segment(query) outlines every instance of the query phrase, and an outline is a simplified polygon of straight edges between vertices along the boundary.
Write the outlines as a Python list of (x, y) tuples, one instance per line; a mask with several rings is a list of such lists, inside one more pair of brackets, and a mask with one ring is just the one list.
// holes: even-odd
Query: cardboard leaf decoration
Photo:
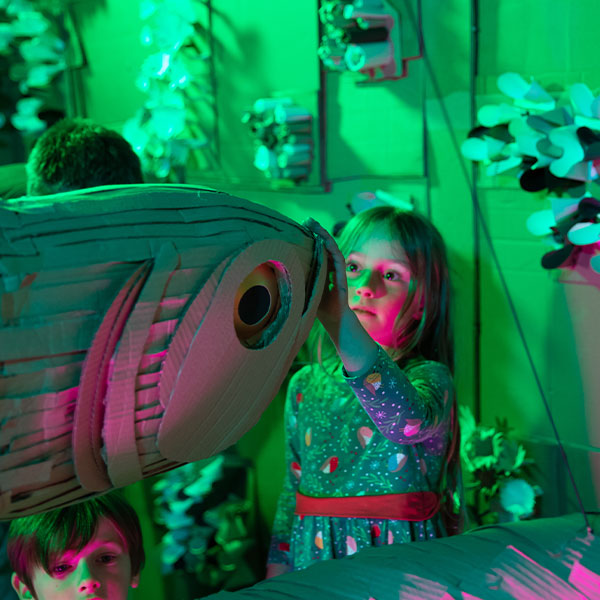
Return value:
[[(478, 112), (479, 125), (473, 128), (460, 148), (464, 157), (483, 164), (487, 176), (512, 175), (518, 178), (521, 187), (524, 191), (537, 192), (545, 190), (551, 195), (555, 222), (548, 231), (544, 210), (531, 216), (527, 227), (536, 235), (541, 235), (555, 247), (542, 257), (542, 267), (549, 269), (575, 265), (582, 257), (579, 246), (595, 246), (599, 240), (595, 226), (600, 218), (600, 209), (590, 211), (589, 200), (600, 194), (600, 99), (583, 83), (573, 84), (568, 91), (568, 98), (557, 101), (533, 80), (527, 81), (517, 73), (504, 73), (498, 79), (498, 89), (513, 100), (514, 106), (504, 103), (482, 106)], [(555, 201), (562, 201), (563, 196), (570, 197), (571, 213), (577, 213), (566, 218), (554, 210)], [(594, 271), (600, 272), (600, 261), (590, 259), (589, 263)], [(598, 251), (598, 247), (586, 250), (588, 255)]]
[(273, 210), (222, 193), (192, 186), (139, 185), (103, 187), (38, 198), (21, 198), (5, 202), (0, 208), (0, 518), (8, 519), (76, 502), (192, 461), (211, 456), (236, 442), (257, 420), (276, 393), (292, 361), (312, 327), (327, 272), (322, 245), (310, 232)]

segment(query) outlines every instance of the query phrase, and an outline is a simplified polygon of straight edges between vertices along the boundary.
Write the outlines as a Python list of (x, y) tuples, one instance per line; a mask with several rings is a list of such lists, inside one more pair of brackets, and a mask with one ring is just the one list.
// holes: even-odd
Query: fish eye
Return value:
[(242, 282), (237, 291), (234, 304), (234, 325), (236, 334), (239, 340), (246, 345), (251, 345), (269, 325), (277, 315), (280, 305), (280, 299), (278, 279), (274, 266), (269, 263), (262, 263), (255, 268)]

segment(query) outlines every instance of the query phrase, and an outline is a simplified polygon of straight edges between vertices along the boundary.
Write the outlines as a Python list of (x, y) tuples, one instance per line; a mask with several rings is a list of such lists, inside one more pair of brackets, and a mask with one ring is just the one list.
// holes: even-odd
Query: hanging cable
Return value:
[[(576, 497), (577, 504), (584, 520), (588, 533), (593, 533), (580, 494), (549, 405), (517, 312), (492, 241), (491, 236), (482, 212), (476, 190), (475, 180), (471, 178), (463, 156), (462, 156), (456, 134), (453, 128), (446, 105), (442, 96), (440, 87), (427, 54), (422, 30), (413, 13), (409, 1), (405, 1), (406, 12), (417, 32), (419, 37), (419, 43), (423, 50), (423, 58), (429, 78), (434, 90), (445, 123), (460, 165), (461, 172), (469, 188), (476, 220), (487, 243), (493, 262), (498, 274), (504, 294), (506, 298), (540, 395), (556, 440), (562, 460), (565, 466)], [(472, 7), (478, 0), (471, 0), (471, 19), (478, 16), (477, 7)], [(474, 83), (471, 83), (472, 100), (474, 104)], [(396, 1), (388, 0), (393, 6)], [(477, 43), (472, 50), (477, 51)]]

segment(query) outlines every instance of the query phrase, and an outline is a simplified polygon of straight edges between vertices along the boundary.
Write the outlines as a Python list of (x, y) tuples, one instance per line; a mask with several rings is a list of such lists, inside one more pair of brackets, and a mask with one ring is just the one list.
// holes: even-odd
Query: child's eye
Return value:
[(387, 280), (394, 281), (398, 281), (402, 279), (401, 274), (395, 271), (389, 271), (385, 272), (384, 277)]
[(99, 561), (103, 564), (111, 564), (115, 562), (117, 558), (115, 555), (111, 554), (104, 554), (99, 557)]
[(350, 262), (346, 264), (346, 271), (349, 272), (355, 272), (358, 270), (358, 266), (356, 263)]
[(52, 573), (56, 575), (62, 575), (64, 574), (71, 568), (70, 565), (65, 563), (66, 564), (61, 564), (55, 565), (52, 569)]

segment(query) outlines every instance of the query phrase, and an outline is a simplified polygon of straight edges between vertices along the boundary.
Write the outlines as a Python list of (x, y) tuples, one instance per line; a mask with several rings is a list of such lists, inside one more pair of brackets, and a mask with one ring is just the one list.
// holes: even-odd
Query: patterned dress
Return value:
[(437, 491), (450, 437), (450, 421), (453, 393), (451, 374), (446, 366), (437, 362), (415, 359), (408, 361), (401, 370), (381, 348), (372, 369), (356, 377), (330, 376), (318, 365), (305, 366), (291, 378), (287, 392), (285, 412), (287, 473), (275, 516), (268, 563), (287, 564), (293, 570), (302, 569), (317, 561), (347, 556), (367, 547), (432, 539), (443, 534), (439, 513), (429, 520), (414, 522), (384, 519), (300, 516), (294, 514), (296, 492), (315, 497), (334, 497), (391, 494), (420, 491)]

